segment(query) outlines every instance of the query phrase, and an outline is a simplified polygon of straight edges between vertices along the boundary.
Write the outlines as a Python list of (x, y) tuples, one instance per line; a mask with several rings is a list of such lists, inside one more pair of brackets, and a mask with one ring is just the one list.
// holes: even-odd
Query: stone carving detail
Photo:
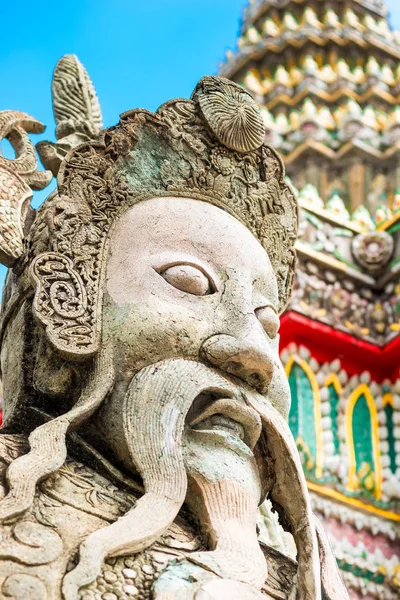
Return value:
[(86, 290), (79, 274), (74, 271), (72, 261), (60, 254), (54, 253), (43, 253), (32, 263), (32, 278), (37, 286), (34, 307), (35, 311), (41, 315), (42, 322), (48, 325), (47, 334), (50, 340), (67, 352), (70, 348), (70, 343), (73, 339), (77, 348), (81, 341), (85, 342), (87, 336), (90, 332), (90, 327), (82, 318), (86, 313), (87, 299)]
[(47, 600), (48, 597), (45, 585), (37, 576), (34, 576), (23, 573), (17, 573), (19, 574), (12, 575), (5, 580), (2, 587), (2, 592), (6, 598), (12, 598), (12, 600), (25, 600), (28, 598), (31, 600)]
[(264, 143), (264, 124), (258, 108), (250, 94), (246, 91), (233, 84), (229, 80), (217, 79), (213, 77), (204, 77), (195, 90), (192, 97), (197, 100), (203, 115), (210, 128), (221, 143), (231, 149), (241, 152), (247, 152), (256, 150)]
[[(60, 600), (134, 598), (160, 600), (180, 600), (289, 598), (349, 600), (323, 533), (312, 512), (299, 454), (287, 423), (290, 398), (288, 384), (278, 353), (279, 316), (289, 300), (294, 274), (297, 203), (285, 181), (281, 159), (263, 143), (259, 112), (250, 97), (238, 86), (219, 78), (207, 77), (199, 82), (191, 100), (171, 100), (154, 113), (136, 109), (123, 114), (118, 125), (103, 132), (98, 140), (72, 149), (60, 163), (57, 188), (26, 226), (25, 253), (8, 278), (3, 306), (1, 359), (8, 435), (0, 435), (0, 588), (6, 597)], [(54, 89), (58, 132), (74, 147), (83, 108), (93, 118), (92, 135), (100, 124), (88, 79), (75, 59), (67, 58), (56, 69)], [(259, 541), (257, 529), (258, 505), (268, 496), (286, 532), (292, 535), (297, 549), (297, 563)], [(55, 172), (62, 153), (57, 141), (44, 158)], [(76, 90), (75, 104), (69, 91)]]
[(57, 125), (57, 139), (62, 138), (80, 129), (95, 137), (102, 129), (102, 119), (100, 107), (95, 90), (86, 70), (75, 55), (65, 55), (58, 63), (54, 72), (52, 89), (53, 97), (54, 114)]
[(0, 140), (7, 137), (16, 153), (16, 157), (14, 160), (3, 158), (0, 153), (0, 260), (7, 266), (11, 266), (23, 255), (23, 230), (29, 207), (29, 201), (32, 196), (32, 190), (44, 188), (52, 178), (50, 173), (37, 171), (37, 157), (33, 146), (28, 137), (27, 133), (41, 133), (45, 127), (37, 120), (22, 112), (10, 111), (0, 111)]
[(10, 537), (2, 539), (0, 543), (0, 559), (12, 559), (20, 563), (28, 565), (37, 565), (46, 564), (56, 559), (61, 554), (62, 548), (62, 542), (58, 534), (47, 527), (35, 522), (27, 521), (20, 521), (13, 527), (9, 533)]
[(37, 144), (37, 148), (44, 165), (56, 176), (62, 160), (69, 150), (80, 144), (98, 137), (102, 129), (102, 118), (100, 106), (94, 87), (85, 68), (75, 55), (64, 55), (57, 64), (54, 72), (52, 88), (54, 115), (57, 126), (56, 131), (57, 143), (44, 141)]

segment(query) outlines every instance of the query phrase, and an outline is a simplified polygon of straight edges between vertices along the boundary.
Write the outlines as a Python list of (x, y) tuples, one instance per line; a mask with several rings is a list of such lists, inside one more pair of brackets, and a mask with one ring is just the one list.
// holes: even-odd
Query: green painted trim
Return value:
[(372, 439), (372, 426), (371, 417), (367, 401), (363, 393), (355, 403), (352, 420), (352, 426), (354, 441), (356, 464), (356, 473), (367, 463), (373, 468), (374, 462)]
[(306, 219), (319, 230), (323, 230), (323, 225), (321, 221), (314, 215), (305, 210)]
[(339, 261), (345, 264), (355, 270), (359, 272), (362, 272), (362, 269), (350, 261), (347, 260), (343, 258), (341, 254), (335, 249), (333, 253), (334, 257)]
[(386, 416), (386, 424), (388, 431), (389, 456), (390, 460), (390, 468), (393, 474), (396, 472), (396, 456), (395, 445), (394, 426), (393, 417), (394, 409), (388, 402), (384, 409)]
[(337, 562), (340, 569), (346, 572), (350, 572), (357, 577), (367, 579), (367, 580), (377, 584), (383, 584), (385, 580), (385, 575), (378, 571), (373, 572), (365, 568), (360, 567), (356, 565), (347, 563), (344, 559), (337, 559)]
[(392, 226), (388, 228), (387, 232), (390, 234), (394, 234), (396, 232), (400, 230), (400, 222), (397, 222)]
[(333, 441), (336, 455), (339, 455), (340, 451), (340, 443), (338, 429), (338, 415), (339, 411), (338, 408), (339, 400), (339, 396), (333, 384), (329, 384), (328, 388), (330, 408), (330, 415), (332, 426)]
[[(399, 256), (395, 258), (389, 265), (390, 268), (394, 266), (400, 262), (400, 256)], [(400, 225), (399, 223), (399, 227), (400, 229)]]
[(351, 238), (355, 235), (354, 234), (353, 232), (343, 228), (333, 228), (332, 232), (332, 236), (337, 237), (346, 237)]

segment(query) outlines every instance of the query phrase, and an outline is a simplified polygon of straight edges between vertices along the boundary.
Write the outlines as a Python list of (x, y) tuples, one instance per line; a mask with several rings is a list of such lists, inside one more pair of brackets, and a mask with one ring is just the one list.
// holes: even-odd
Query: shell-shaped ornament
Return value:
[(258, 107), (250, 94), (240, 86), (224, 78), (212, 76), (202, 78), (192, 94), (192, 99), (198, 103), (202, 114), (206, 122), (219, 142), (228, 148), (243, 153), (253, 151), (259, 148), (264, 142), (265, 130), (263, 121)]

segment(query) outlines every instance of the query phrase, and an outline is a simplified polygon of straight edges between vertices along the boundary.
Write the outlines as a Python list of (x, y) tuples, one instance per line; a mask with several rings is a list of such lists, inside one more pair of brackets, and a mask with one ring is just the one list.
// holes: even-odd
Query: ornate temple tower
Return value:
[(352, 598), (377, 598), (389, 600), (400, 596), (400, 272), (400, 35), (389, 26), (385, 4), (380, 0), (253, 0), (246, 10), (236, 52), (229, 53), (219, 72), (248, 88), (263, 109), (267, 140), (284, 155), (288, 177), (299, 194), (301, 209), (301, 233), (297, 248), (299, 259), (295, 292), (281, 324), (281, 357), (285, 365), (292, 391), (291, 426), (300, 450), (316, 513), (322, 518)]

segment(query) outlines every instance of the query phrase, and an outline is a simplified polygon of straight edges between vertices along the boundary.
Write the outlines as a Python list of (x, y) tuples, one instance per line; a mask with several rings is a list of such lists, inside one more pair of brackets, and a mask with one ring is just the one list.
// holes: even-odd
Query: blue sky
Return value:
[[(19, 0), (3, 0), (1, 8), (2, 32), (0, 40), (0, 109), (14, 109), (29, 113), (47, 125), (47, 130), (43, 136), (34, 136), (35, 141), (54, 138), (54, 126), (52, 114), (50, 89), (52, 72), (57, 60), (65, 53), (76, 53), (86, 67), (96, 87), (102, 108), (104, 124), (108, 126), (117, 122), (118, 114), (136, 106), (154, 110), (164, 101), (173, 97), (188, 97), (198, 80), (205, 74), (215, 74), (227, 48), (233, 47), (238, 33), (240, 15), (248, 0), (70, 0), (66, 2)], [(400, 30), (400, 0), (389, 0), (387, 4), (392, 13), (391, 25)], [(47, 192), (35, 193), (34, 206), (41, 202)], [(6, 271), (0, 267), (0, 286)]]

